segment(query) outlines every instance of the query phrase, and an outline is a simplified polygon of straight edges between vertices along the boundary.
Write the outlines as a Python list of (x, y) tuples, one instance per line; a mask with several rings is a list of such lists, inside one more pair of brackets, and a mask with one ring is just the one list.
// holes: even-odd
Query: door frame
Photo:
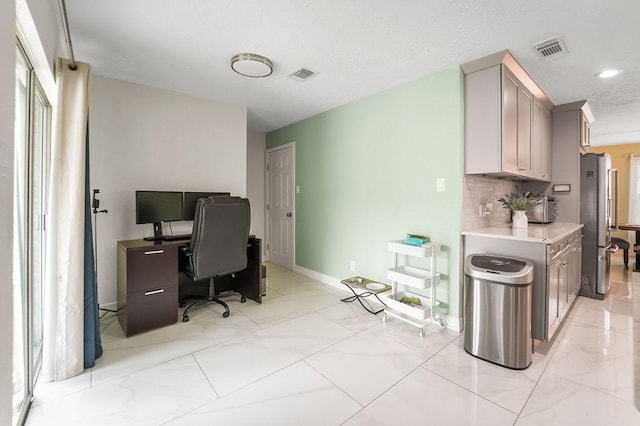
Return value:
[(291, 141), (291, 142), (272, 148), (266, 150), (265, 161), (265, 177), (266, 189), (265, 193), (266, 197), (265, 202), (265, 222), (266, 250), (266, 260), (270, 261), (270, 248), (269, 250), (271, 240), (270, 229), (270, 211), (269, 207), (270, 195), (270, 181), (269, 158), (269, 154), (275, 152), (287, 149), (291, 149), (292, 159), (292, 173), (291, 198), (293, 203), (292, 208), (293, 217), (292, 218), (291, 246), (292, 250), (292, 271), (294, 271), (296, 267), (296, 208), (296, 141)]
[[(20, 56), (26, 65), (28, 76), (26, 87), (25, 155), (25, 184), (22, 190), (24, 198), (23, 204), (25, 219), (24, 273), (23, 291), (25, 299), (21, 296), (23, 322), (22, 337), (25, 398), (21, 403), (20, 412), (13, 412), (15, 408), (12, 402), (12, 415), (18, 424), (22, 424), (32, 404), (35, 387), (42, 367), (42, 342), (44, 330), (44, 299), (40, 299), (39, 313), (40, 331), (40, 345), (38, 352), (34, 351), (35, 305), (35, 286), (42, 293), (44, 287), (46, 259), (44, 252), (47, 242), (47, 232), (45, 225), (49, 187), (49, 169), (51, 157), (52, 107), (39, 73), (27, 44), (20, 32), (16, 39), (16, 66)], [(37, 266), (39, 270), (36, 277), (35, 260), (35, 249), (33, 244), (35, 240), (39, 240), (40, 262)], [(40, 214), (34, 219), (34, 195), (40, 196)], [(42, 121), (37, 124), (35, 111), (38, 104), (42, 107)], [(39, 163), (35, 160), (37, 150), (40, 154)], [(40, 179), (35, 179), (35, 172), (40, 172)], [(40, 126), (40, 136), (35, 129)], [(34, 227), (39, 227), (39, 231), (34, 231)], [(17, 172), (14, 168), (14, 177)]]

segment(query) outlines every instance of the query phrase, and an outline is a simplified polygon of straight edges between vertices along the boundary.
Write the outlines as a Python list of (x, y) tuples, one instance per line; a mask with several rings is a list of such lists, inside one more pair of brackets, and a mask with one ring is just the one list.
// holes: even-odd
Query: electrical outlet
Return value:
[(351, 260), (350, 263), (350, 271), (355, 272), (356, 270), (356, 262), (353, 260)]
[(443, 178), (437, 178), (436, 183), (436, 187), (437, 192), (441, 192), (445, 191), (445, 179)]
[(491, 215), (493, 204), (492, 202), (488, 202), (484, 204), (484, 216), (487, 216)]

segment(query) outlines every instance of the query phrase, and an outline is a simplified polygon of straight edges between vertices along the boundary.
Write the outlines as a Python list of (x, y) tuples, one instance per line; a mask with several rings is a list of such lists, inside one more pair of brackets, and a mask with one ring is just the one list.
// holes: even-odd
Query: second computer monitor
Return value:
[(197, 200), (201, 198), (207, 198), (213, 196), (230, 196), (230, 192), (184, 192), (183, 215), (183, 221), (189, 221), (194, 220), (195, 215), (195, 211)]

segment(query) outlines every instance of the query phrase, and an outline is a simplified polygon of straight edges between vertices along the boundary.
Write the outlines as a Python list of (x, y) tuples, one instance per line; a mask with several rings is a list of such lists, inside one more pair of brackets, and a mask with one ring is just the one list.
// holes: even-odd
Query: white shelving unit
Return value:
[[(428, 243), (421, 246), (406, 245), (402, 240), (388, 242), (388, 250), (393, 253), (392, 267), (388, 269), (387, 276), (392, 282), (392, 289), (390, 294), (386, 296), (385, 303), (388, 307), (383, 314), (383, 323), (389, 315), (418, 327), (420, 336), (424, 336), (424, 327), (431, 323), (438, 322), (441, 327), (445, 327), (446, 323), (441, 315), (437, 311), (437, 303), (435, 295), (435, 287), (439, 284), (440, 276), (436, 271), (436, 257), (440, 251), (440, 244)], [(407, 257), (429, 258), (429, 268), (425, 269), (406, 265)], [(404, 297), (410, 297), (420, 299), (420, 305), (413, 305), (400, 301)], [(416, 294), (415, 290), (424, 290), (428, 291), (429, 296), (425, 296), (424, 291)], [(399, 264), (399, 255), (403, 256), (404, 264)]]

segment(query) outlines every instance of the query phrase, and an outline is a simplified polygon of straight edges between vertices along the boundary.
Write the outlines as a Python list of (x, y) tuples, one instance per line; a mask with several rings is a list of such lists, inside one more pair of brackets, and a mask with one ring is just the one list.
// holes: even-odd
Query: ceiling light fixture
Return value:
[(269, 59), (260, 55), (248, 53), (243, 53), (234, 56), (231, 60), (231, 68), (237, 73), (244, 76), (254, 78), (261, 78), (269, 76), (273, 71), (273, 65)]
[(599, 78), (610, 78), (615, 76), (621, 73), (623, 71), (619, 70), (613, 69), (608, 69), (596, 74)]

